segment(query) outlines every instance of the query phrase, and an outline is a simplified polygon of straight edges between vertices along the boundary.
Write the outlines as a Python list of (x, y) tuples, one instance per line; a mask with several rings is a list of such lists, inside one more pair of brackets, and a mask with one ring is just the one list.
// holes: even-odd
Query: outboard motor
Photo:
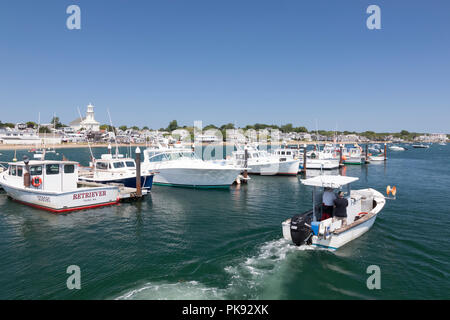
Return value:
[(291, 236), (293, 243), (298, 246), (305, 244), (310, 243), (312, 234), (311, 226), (310, 225), (312, 216), (305, 214), (299, 214), (291, 217), (291, 224), (290, 228)]

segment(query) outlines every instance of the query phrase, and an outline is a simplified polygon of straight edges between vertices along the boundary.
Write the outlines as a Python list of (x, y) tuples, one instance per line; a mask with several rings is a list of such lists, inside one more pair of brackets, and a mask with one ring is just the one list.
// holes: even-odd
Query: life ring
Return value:
[(39, 187), (42, 183), (42, 179), (40, 177), (36, 176), (37, 177), (32, 178), (32, 181), (31, 182), (34, 187)]
[(363, 216), (368, 214), (368, 212), (361, 212), (357, 214), (359, 215), (357, 216)]

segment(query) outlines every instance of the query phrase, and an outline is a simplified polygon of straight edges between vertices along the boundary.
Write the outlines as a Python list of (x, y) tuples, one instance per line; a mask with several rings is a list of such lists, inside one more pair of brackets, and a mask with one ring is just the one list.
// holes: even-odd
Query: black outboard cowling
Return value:
[(312, 219), (311, 215), (305, 214), (297, 214), (291, 218), (291, 223), (290, 227), (291, 237), (294, 244), (298, 246), (305, 244), (311, 240), (312, 232), (310, 225)]

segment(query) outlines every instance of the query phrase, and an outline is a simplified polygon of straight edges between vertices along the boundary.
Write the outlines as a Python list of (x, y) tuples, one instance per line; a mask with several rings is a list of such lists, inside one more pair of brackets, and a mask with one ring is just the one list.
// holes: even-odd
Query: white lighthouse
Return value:
[(91, 103), (87, 106), (86, 117), (83, 119), (77, 119), (71, 122), (70, 125), (75, 131), (79, 131), (83, 128), (88, 131), (99, 131), (100, 129), (100, 123), (95, 120), (94, 113), (94, 107)]

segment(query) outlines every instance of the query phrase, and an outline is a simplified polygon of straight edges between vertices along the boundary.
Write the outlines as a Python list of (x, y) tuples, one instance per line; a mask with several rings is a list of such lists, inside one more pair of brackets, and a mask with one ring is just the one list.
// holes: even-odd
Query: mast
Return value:
[[(89, 149), (90, 151), (92, 161), (94, 161), (95, 158), (94, 158), (91, 146), (90, 147), (89, 137), (87, 140)], [(83, 121), (79, 107), (77, 107), (78, 112), (80, 117), (80, 124), (82, 120)]]

